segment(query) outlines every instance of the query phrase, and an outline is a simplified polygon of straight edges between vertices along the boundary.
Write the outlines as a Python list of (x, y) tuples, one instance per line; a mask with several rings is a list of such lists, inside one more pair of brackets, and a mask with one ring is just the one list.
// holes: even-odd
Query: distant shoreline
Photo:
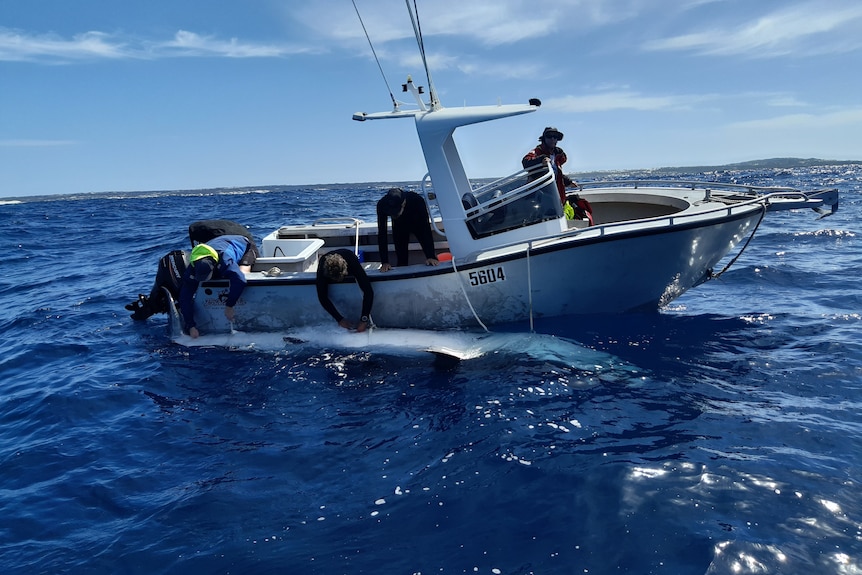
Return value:
[(782, 157), (778, 158), (763, 159), (720, 165), (690, 166), (650, 168), (636, 168), (620, 170), (602, 170), (574, 173), (578, 176), (586, 176), (612, 174), (623, 172), (646, 172), (663, 175), (677, 173), (712, 172), (764, 169), (784, 169), (827, 166), (856, 165), (862, 164), (862, 160), (832, 160), (813, 158)]
[[(194, 195), (233, 192), (251, 192), (257, 190), (264, 192), (306, 188), (342, 188), (359, 185), (402, 186), (416, 184), (411, 181), (381, 181), (377, 182), (363, 182), (315, 184), (279, 184), (248, 186), (206, 188), (192, 189), (86, 192), (82, 193), (0, 197), (0, 206), (17, 204), (24, 202), (43, 201), (61, 198), (91, 198), (117, 196), (130, 197), (140, 197), (148, 194), (159, 195), (169, 194), (184, 195)], [(634, 172), (662, 176), (680, 173), (696, 173), (723, 172), (743, 170), (786, 169), (826, 166), (862, 165), (862, 160), (830, 160), (814, 158), (798, 158), (789, 157), (754, 160), (729, 164), (710, 166), (690, 166), (587, 171), (569, 173), (575, 179), (599, 179), (619, 174)], [(492, 180), (496, 178), (473, 178), (473, 180)]]

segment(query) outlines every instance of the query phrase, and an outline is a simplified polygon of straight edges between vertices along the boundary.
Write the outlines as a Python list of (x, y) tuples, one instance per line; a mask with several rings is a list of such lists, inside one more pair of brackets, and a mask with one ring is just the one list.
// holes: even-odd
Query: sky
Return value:
[[(354, 122), (353, 113), (391, 111), (393, 100), (412, 102), (400, 89), (409, 74), (417, 85), (428, 86), (404, 0), (122, 0), (0, 0), (0, 197), (115, 191), (141, 191), (420, 180), (427, 172), (412, 120)], [(862, 160), (862, 6), (859, 0), (557, 0), (415, 0), (431, 75), (442, 106), (526, 103), (532, 97), (544, 103), (536, 113), (459, 129), (456, 136), (469, 177), (501, 177), (516, 171), (546, 125), (563, 131), (568, 172), (713, 165), (776, 157)]]

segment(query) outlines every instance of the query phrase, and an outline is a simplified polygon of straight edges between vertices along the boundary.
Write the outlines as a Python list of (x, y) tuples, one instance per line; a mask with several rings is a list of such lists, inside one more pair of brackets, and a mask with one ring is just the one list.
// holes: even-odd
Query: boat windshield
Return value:
[(465, 211), (467, 224), (474, 239), (480, 238), (562, 217), (563, 212), (555, 182), (553, 171), (548, 167), (541, 165), (529, 170), (522, 170), (511, 175), (474, 189), (462, 196), (462, 203)]

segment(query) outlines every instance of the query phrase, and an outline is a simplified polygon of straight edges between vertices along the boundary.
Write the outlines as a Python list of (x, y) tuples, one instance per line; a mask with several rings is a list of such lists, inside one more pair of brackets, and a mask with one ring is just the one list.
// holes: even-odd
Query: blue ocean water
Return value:
[(723, 276), (691, 291), (656, 314), (588, 317), (542, 325), (559, 336), (502, 333), (493, 351), (458, 364), (442, 364), (431, 356), (300, 346), (271, 351), (180, 347), (168, 341), (164, 315), (133, 323), (122, 306), (149, 291), (159, 256), (187, 245), (187, 224), (199, 218), (229, 218), (245, 223), (258, 238), (279, 226), (325, 216), (358, 215), (369, 219), (385, 184), (48, 197), (0, 204), (0, 295), (0, 382), (0, 573), (22, 573), (597, 574), (862, 573), (862, 503), (858, 478), (862, 472), (862, 246), (860, 240), (862, 165), (687, 175), (683, 177), (746, 183), (840, 188), (843, 202), (835, 216), (817, 221), (814, 211), (770, 214), (743, 255)]

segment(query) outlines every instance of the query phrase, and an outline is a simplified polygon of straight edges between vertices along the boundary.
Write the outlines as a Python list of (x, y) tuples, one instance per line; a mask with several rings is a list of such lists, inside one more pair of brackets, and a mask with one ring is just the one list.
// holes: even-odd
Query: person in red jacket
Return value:
[(566, 201), (566, 188), (578, 185), (562, 172), (562, 167), (568, 159), (565, 153), (557, 144), (563, 139), (564, 134), (554, 127), (546, 127), (539, 139), (540, 144), (523, 157), (522, 162), (524, 169), (530, 169), (544, 163), (550, 164), (554, 170), (557, 188), (562, 206)]
[(522, 166), (527, 170), (534, 168), (542, 164), (550, 164), (554, 170), (556, 187), (560, 198), (561, 205), (565, 207), (568, 200), (575, 215), (580, 218), (584, 217), (589, 219), (589, 224), (593, 225), (592, 209), (589, 203), (576, 194), (567, 197), (565, 188), (576, 187), (577, 183), (569, 178), (562, 170), (562, 166), (566, 163), (567, 159), (566, 153), (556, 144), (563, 140), (564, 134), (554, 127), (546, 127), (539, 139), (540, 144), (524, 156), (522, 160)]

